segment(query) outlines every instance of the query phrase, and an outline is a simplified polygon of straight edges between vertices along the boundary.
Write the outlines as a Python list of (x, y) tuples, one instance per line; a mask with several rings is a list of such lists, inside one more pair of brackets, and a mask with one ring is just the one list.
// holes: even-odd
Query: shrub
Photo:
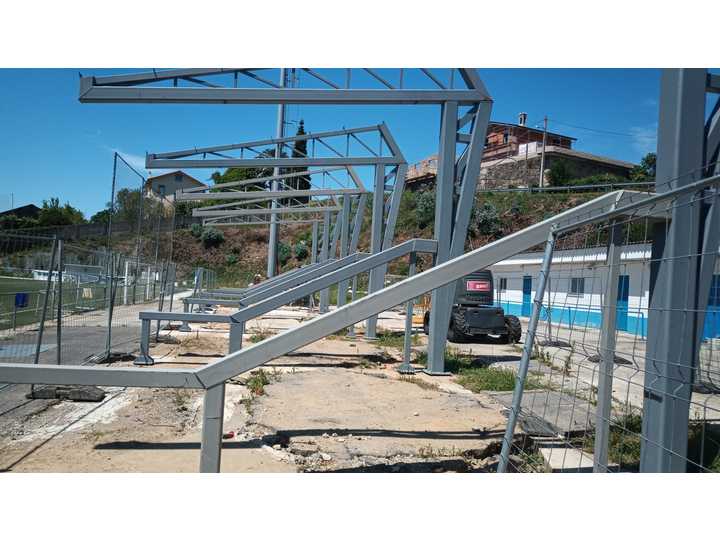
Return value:
[(289, 260), (291, 256), (291, 252), (290, 248), (287, 244), (280, 242), (278, 245), (278, 260), (282, 266)]
[(435, 215), (435, 191), (425, 191), (418, 194), (416, 198), (416, 215), (419, 228), (423, 229), (433, 224)]
[(494, 205), (488, 202), (484, 202), (482, 206), (473, 208), (471, 220), (471, 227), (474, 234), (488, 235), (494, 237), (499, 235), (502, 231), (501, 222), (498, 210)]
[(201, 224), (197, 223), (193, 223), (190, 229), (191, 235), (198, 239), (202, 236), (203, 230), (203, 228)]
[(238, 256), (235, 254), (231, 253), (231, 254), (226, 255), (226, 263), (229, 264), (236, 264), (239, 260)]
[(296, 243), (294, 247), (294, 255), (298, 260), (302, 260), (307, 258), (309, 254), (309, 250), (306, 243), (303, 241), (299, 241), (301, 242)]
[(548, 178), (550, 186), (561, 186), (565, 185), (567, 180), (571, 179), (571, 172), (569, 167), (565, 160), (558, 160), (553, 162), (548, 171)]
[(210, 227), (203, 230), (201, 237), (202, 244), (207, 249), (219, 246), (223, 243), (225, 239), (222, 231), (212, 227)]

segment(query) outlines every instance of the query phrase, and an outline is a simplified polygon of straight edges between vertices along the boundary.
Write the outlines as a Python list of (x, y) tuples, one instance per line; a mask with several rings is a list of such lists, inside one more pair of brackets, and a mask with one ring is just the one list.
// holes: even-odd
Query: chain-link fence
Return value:
[[(623, 214), (608, 214), (608, 219), (590, 220), (583, 226), (561, 229), (548, 243), (544, 253), (518, 255), (492, 268), (503, 308), (523, 318), (528, 334), (521, 363), (504, 366), (521, 374), (515, 392), (496, 392), (495, 397), (509, 408), (511, 422), (517, 413), (518, 429), (509, 441), (508, 471), (649, 471), (658, 469), (694, 472), (720, 472), (720, 266), (717, 255), (720, 248), (720, 194), (717, 183), (696, 190), (680, 193), (648, 205), (640, 203)], [(535, 314), (539, 320), (533, 334)]]

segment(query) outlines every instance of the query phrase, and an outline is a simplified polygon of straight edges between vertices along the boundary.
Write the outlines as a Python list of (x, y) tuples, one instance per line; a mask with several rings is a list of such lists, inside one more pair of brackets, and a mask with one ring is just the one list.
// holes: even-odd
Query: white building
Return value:
[[(550, 315), (554, 324), (595, 327), (600, 327), (602, 296), (607, 278), (606, 247), (556, 251), (553, 256), (548, 286), (545, 293), (544, 304), (552, 306)], [(631, 244), (622, 247), (620, 273), (617, 296), (617, 325), (619, 330), (645, 337), (647, 329), (650, 269), (650, 244)], [(502, 307), (508, 314), (529, 317), (536, 288), (543, 256), (542, 251), (515, 255), (490, 267), (493, 273), (496, 304)], [(720, 337), (720, 274), (714, 274), (704, 332), (705, 337)], [(543, 309), (542, 317), (547, 319), (547, 312)]]

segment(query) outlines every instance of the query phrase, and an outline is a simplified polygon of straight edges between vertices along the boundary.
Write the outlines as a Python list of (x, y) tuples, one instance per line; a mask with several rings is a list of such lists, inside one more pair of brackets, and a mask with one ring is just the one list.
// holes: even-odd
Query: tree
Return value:
[(553, 162), (548, 171), (548, 179), (551, 186), (562, 186), (570, 179), (572, 174), (569, 166), (565, 160), (560, 159)]
[[(300, 190), (306, 190), (310, 189), (311, 185), (310, 175), (301, 175), (303, 176), (292, 177), (288, 179), (286, 183), (291, 189)], [(294, 158), (303, 158), (307, 157), (307, 139), (303, 139), (294, 141), (292, 156)], [(296, 135), (297, 136), (305, 135), (304, 125), (304, 121), (300, 119)], [(308, 171), (308, 167), (300, 167), (288, 169), (288, 173)], [(311, 200), (309, 196), (296, 197), (297, 201), (303, 204), (307, 204)], [(282, 204), (286, 205), (290, 203), (290, 200), (283, 200)]]
[(435, 190), (431, 191), (425, 191), (418, 194), (416, 201), (416, 212), (417, 222), (420, 229), (423, 229), (433, 224), (435, 216)]
[(650, 152), (643, 157), (639, 165), (634, 167), (630, 174), (630, 179), (634, 181), (654, 181), (656, 174), (656, 153)]
[(109, 208), (107, 208), (93, 214), (90, 219), (90, 223), (101, 224), (105, 224), (109, 223), (112, 212)]
[(85, 219), (82, 212), (66, 202), (62, 207), (58, 198), (53, 197), (48, 200), (44, 200), (43, 205), (38, 216), (38, 223), (40, 227), (60, 226), (64, 226), (85, 223)]

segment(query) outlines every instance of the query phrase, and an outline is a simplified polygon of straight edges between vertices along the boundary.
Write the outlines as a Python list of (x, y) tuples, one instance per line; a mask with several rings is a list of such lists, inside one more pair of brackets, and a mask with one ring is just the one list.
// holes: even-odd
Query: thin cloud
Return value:
[(657, 125), (651, 126), (637, 126), (630, 128), (629, 132), (632, 134), (632, 140), (631, 144), (634, 150), (642, 155), (656, 151), (657, 143)]
[(655, 98), (647, 98), (642, 101), (642, 105), (648, 107), (657, 107), (658, 105), (658, 100)]

